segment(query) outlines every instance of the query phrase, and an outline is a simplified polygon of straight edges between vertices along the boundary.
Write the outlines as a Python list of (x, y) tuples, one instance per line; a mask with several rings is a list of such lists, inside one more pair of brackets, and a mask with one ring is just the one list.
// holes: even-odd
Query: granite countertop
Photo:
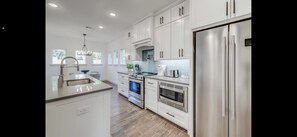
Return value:
[(151, 76), (146, 76), (146, 78), (148, 78), (160, 80), (171, 82), (175, 82), (176, 83), (189, 85), (190, 81), (189, 79), (180, 78), (179, 76), (179, 78), (175, 78), (162, 76), (157, 75), (153, 75)]
[(126, 71), (120, 71), (117, 73), (128, 75), (128, 72)]
[(47, 78), (46, 83), (46, 103), (53, 101), (55, 101), (72, 97), (74, 97), (82, 95), (87, 94), (104, 91), (109, 91), (109, 89), (113, 89), (111, 88), (113, 87), (101, 81), (86, 74), (75, 74), (70, 76), (69, 76), (66, 78), (64, 78), (65, 80), (80, 79), (88, 78), (95, 82), (92, 82), (94, 83), (80, 85), (68, 86), (66, 84), (66, 80), (63, 84), (63, 87), (59, 88), (58, 87), (58, 76), (54, 76)]

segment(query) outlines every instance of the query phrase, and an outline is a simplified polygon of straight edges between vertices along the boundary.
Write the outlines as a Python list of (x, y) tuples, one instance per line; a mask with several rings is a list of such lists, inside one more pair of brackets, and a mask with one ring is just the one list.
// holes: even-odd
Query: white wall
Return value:
[[(71, 56), (75, 57), (75, 51), (77, 50), (81, 50), (83, 46), (83, 36), (81, 39), (77, 38), (56, 35), (48, 33), (46, 35), (46, 77), (55, 75), (59, 75), (60, 69), (59, 65), (52, 65), (51, 62), (52, 62), (51, 53), (52, 49), (66, 49), (66, 56)], [(80, 70), (87, 69), (91, 71), (97, 71), (101, 74), (100, 79), (102, 80), (106, 80), (107, 75), (106, 74), (106, 66), (107, 62), (106, 57), (107, 56), (106, 51), (106, 45), (102, 43), (93, 41), (88, 41), (87, 36), (86, 39), (86, 45), (88, 49), (94, 52), (100, 52), (102, 53), (103, 61), (103, 65), (92, 65), (92, 56), (86, 57), (86, 65), (80, 65)], [(73, 68), (69, 68), (67, 73), (72, 72), (78, 72)]]
[[(116, 64), (118, 65), (107, 65), (107, 79), (105, 79), (113, 83), (117, 84), (118, 82), (118, 73), (116, 72), (126, 72), (127, 70), (126, 65), (122, 65)], [(113, 51), (116, 50), (117, 50), (119, 53), (120, 49), (126, 48), (125, 43), (126, 38), (127, 37), (123, 36), (119, 38), (114, 40), (111, 42), (107, 44), (107, 51), (106, 56), (108, 53), (112, 53), (113, 56)]]

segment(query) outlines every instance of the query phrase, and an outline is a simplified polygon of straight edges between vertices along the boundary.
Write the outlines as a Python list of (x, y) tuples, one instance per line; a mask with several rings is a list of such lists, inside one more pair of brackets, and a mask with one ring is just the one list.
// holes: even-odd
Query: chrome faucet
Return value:
[(63, 70), (64, 66), (63, 62), (64, 60), (69, 58), (74, 59), (77, 63), (75, 64), (77, 65), (73, 67), (77, 67), (77, 71), (79, 71), (79, 63), (77, 59), (73, 57), (69, 56), (65, 57), (64, 57), (61, 62), (60, 67), (60, 74), (58, 80), (58, 87), (62, 87), (63, 86), (64, 78)]

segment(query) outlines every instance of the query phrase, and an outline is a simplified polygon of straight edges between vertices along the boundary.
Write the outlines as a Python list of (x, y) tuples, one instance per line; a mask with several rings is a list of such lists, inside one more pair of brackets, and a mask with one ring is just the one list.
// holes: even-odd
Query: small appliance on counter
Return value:
[(166, 67), (166, 65), (158, 65), (158, 74), (156, 75), (160, 76), (164, 76), (165, 71)]
[(141, 72), (141, 68), (140, 68), (139, 64), (135, 64), (134, 67), (136, 75), (137, 74)]
[(165, 76), (169, 77), (178, 78), (179, 76), (179, 70), (177, 69), (168, 69), (166, 72)]

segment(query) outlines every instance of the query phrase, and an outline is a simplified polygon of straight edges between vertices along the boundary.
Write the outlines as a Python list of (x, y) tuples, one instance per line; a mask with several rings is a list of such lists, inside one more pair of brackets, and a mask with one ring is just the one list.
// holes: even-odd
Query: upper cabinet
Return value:
[(219, 22), (228, 20), (229, 19), (233, 19), (237, 17), (239, 17), (250, 14), (251, 12), (251, 0), (200, 0), (191, 0), (191, 28), (194, 29), (208, 25)]
[(191, 31), (189, 25), (189, 16), (182, 18), (171, 23), (171, 59), (177, 59), (190, 58), (190, 54), (189, 52), (191, 45)]
[(154, 22), (155, 28), (166, 24), (171, 22), (171, 10), (169, 10), (171, 9), (167, 10), (154, 17)]
[(133, 26), (133, 38), (132, 42), (134, 45), (140, 43), (138, 42), (142, 43), (140, 42), (147, 40), (152, 40), (153, 26), (153, 17), (151, 16), (149, 17), (148, 17), (138, 23)]
[(186, 16), (189, 15), (189, 0), (187, 0), (175, 6), (171, 9), (172, 17), (172, 21), (174, 21), (181, 18)]
[(166, 59), (170, 59), (171, 53), (171, 43), (170, 39), (171, 31), (171, 24), (166, 24), (168, 25), (165, 25), (155, 29), (154, 46), (155, 47), (154, 51), (155, 53), (154, 58), (155, 60)]
[[(185, 59), (190, 58), (191, 52), (190, 54), (191, 48), (191, 38), (192, 34), (189, 24), (190, 26), (189, 17), (189, 0), (187, 0), (180, 3), (178, 4), (169, 9), (162, 13), (155, 16), (155, 24), (154, 39), (155, 53), (154, 60), (173, 59)], [(170, 12), (173, 13), (168, 15), (168, 16), (172, 16), (171, 20), (166, 24), (159, 24), (162, 23), (162, 18)]]

